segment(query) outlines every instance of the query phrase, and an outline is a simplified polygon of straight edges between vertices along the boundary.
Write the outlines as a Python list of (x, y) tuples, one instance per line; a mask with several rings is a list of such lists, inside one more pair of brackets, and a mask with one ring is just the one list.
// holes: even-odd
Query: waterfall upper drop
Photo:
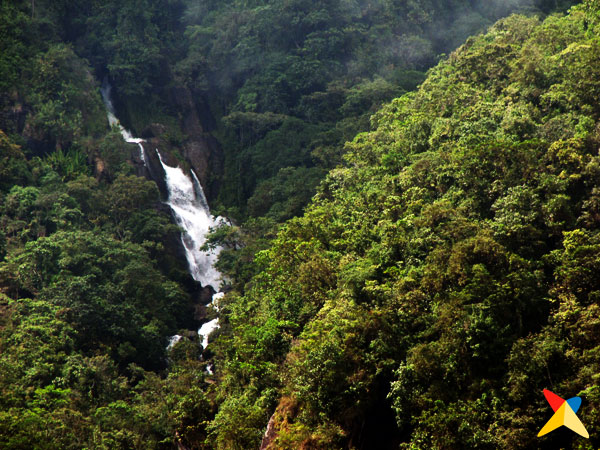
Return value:
[(107, 110), (107, 115), (110, 126), (117, 126), (119, 129), (125, 141), (131, 143), (136, 143), (139, 147), (141, 160), (146, 164), (145, 152), (142, 143), (144, 139), (133, 137), (131, 133), (123, 127), (118, 119), (117, 119), (111, 96), (111, 85), (104, 81), (100, 90), (103, 101)]

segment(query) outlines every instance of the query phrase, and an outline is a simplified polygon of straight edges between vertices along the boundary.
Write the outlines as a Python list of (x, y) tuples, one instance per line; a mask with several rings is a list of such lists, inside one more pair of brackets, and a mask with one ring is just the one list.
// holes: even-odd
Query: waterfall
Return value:
[[(185, 252), (189, 270), (192, 277), (204, 287), (210, 286), (217, 292), (213, 297), (213, 306), (217, 308), (214, 302), (224, 295), (219, 291), (221, 285), (221, 275), (214, 267), (221, 248), (205, 251), (201, 250), (206, 241), (206, 236), (211, 228), (224, 223), (224, 219), (212, 216), (201, 185), (194, 171), (191, 169), (191, 178), (187, 176), (180, 167), (171, 167), (164, 162), (160, 153), (157, 148), (158, 157), (165, 174), (165, 182), (169, 193), (167, 203), (171, 209), (177, 225), (183, 229), (181, 239)], [(139, 146), (141, 159), (146, 164), (146, 157), (143, 145), (144, 139), (133, 137), (131, 133), (122, 126), (116, 116), (110, 95), (112, 87), (105, 81), (101, 89), (102, 97), (106, 107), (108, 120), (111, 126), (117, 126), (126, 142), (135, 143)], [(218, 326), (218, 319), (214, 319), (202, 325), (198, 332), (202, 339), (203, 349), (208, 345), (208, 337)], [(168, 348), (172, 348), (182, 337), (176, 334), (170, 338)]]
[[(208, 336), (215, 330), (219, 327), (219, 323), (218, 318), (216, 318), (202, 325), (198, 332), (199, 335), (202, 336), (202, 345), (204, 349), (208, 344)], [(218, 311), (218, 305), (214, 302), (224, 296), (224, 293), (218, 292), (213, 295), (212, 302), (213, 307)]]
[[(166, 165), (157, 149), (158, 156), (165, 173), (165, 180), (169, 193), (167, 203), (170, 207), (177, 223), (184, 231), (181, 238), (186, 254), (190, 275), (204, 287), (211, 286), (215, 291), (219, 291), (221, 284), (221, 276), (214, 266), (221, 248), (207, 251), (201, 250), (206, 241), (206, 236), (210, 229), (224, 222), (222, 218), (214, 218), (211, 214), (201, 186), (194, 171), (191, 171), (193, 180), (188, 177), (180, 167), (173, 167)], [(208, 337), (218, 326), (218, 319), (214, 319), (202, 325), (198, 332), (202, 339), (203, 349), (208, 345)], [(219, 292), (213, 296), (213, 306), (215, 300), (223, 296)]]

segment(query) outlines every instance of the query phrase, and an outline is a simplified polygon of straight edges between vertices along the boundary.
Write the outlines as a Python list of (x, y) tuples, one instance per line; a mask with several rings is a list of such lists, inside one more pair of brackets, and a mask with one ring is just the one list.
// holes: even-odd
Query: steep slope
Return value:
[[(231, 292), (222, 302), (222, 328), (217, 341), (216, 358), (220, 407), (211, 429), (218, 448), (256, 448), (274, 410), (264, 448), (423, 448), (442, 449), (591, 448), (598, 445), (600, 399), (598, 395), (598, 266), (600, 259), (599, 205), (600, 161), (600, 11), (596, 2), (588, 1), (565, 17), (551, 16), (543, 22), (517, 15), (500, 21), (485, 35), (471, 39), (431, 71), (417, 92), (401, 96), (372, 117), (374, 131), (360, 135), (346, 146), (345, 164), (329, 174), (304, 216), (287, 222), (269, 250), (260, 253), (254, 265), (258, 271), (242, 293)], [(585, 401), (579, 414), (593, 438), (589, 442), (565, 432), (535, 437), (550, 413), (541, 391), (547, 386), (567, 397), (581, 394)]]
[(451, 52), (469, 36), (483, 31), (497, 20), (514, 12), (543, 15), (553, 11), (564, 11), (575, 2), (567, 0), (428, 0), (406, 1), (369, 0), (277, 0), (200, 2), (186, 1), (183, 16), (187, 46), (184, 57), (175, 65), (175, 72), (197, 98), (205, 98), (215, 118), (215, 134), (224, 146), (225, 166), (218, 201), (237, 219), (266, 216), (279, 222), (301, 214), (326, 172), (340, 162), (342, 145), (360, 132), (369, 130), (369, 117), (385, 103), (418, 85), (424, 79), (426, 70), (439, 61), (440, 55)]

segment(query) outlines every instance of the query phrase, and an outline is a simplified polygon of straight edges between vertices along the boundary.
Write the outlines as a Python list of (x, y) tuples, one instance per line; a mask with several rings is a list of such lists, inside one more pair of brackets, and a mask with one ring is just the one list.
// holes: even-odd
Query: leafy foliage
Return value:
[[(485, 35), (471, 39), (431, 71), (420, 88), (391, 102), (372, 117), (373, 132), (360, 134), (346, 146), (345, 165), (330, 171), (304, 216), (286, 221), (270, 248), (257, 256), (258, 273), (237, 292), (229, 293), (222, 302), (222, 315), (227, 324), (217, 338), (215, 361), (220, 370), (222, 403), (212, 429), (219, 448), (246, 447), (248, 437), (231, 436), (226, 424), (235, 422), (240, 429), (253, 428), (255, 415), (271, 416), (275, 429), (269, 448), (507, 448), (592, 448), (594, 443), (556, 432), (540, 439), (535, 436), (549, 413), (540, 391), (549, 387), (566, 395), (583, 395), (582, 418), (593, 437), (598, 415), (596, 314), (597, 304), (597, 204), (599, 121), (598, 109), (598, 31), (589, 1), (565, 17), (552, 16), (543, 21), (516, 15), (500, 21)], [(255, 409), (250, 417), (229, 407), (242, 401)], [(280, 400), (274, 403), (265, 393), (275, 389)]]
[(128, 161), (131, 150), (118, 133), (110, 131), (98, 88), (99, 84), (86, 60), (76, 53), (74, 42), (67, 44), (71, 24), (66, 24), (85, 6), (102, 7), (94, 2), (1, 2), (0, 11), (0, 239), (0, 443), (1, 449), (160, 448), (181, 443), (190, 446), (206, 438), (205, 423), (211, 410), (204, 382), (205, 364), (198, 361), (199, 343), (191, 335), (171, 360), (167, 350), (168, 336), (191, 326), (193, 306), (191, 280), (182, 275), (186, 267), (167, 249), (180, 233), (161, 206), (157, 184), (133, 175)]
[[(465, 44), (424, 75), (442, 54), (512, 10), (544, 14), (570, 6), (568, 1), (471, 2), (387, 1), (205, 1), (154, 0), (118, 1), (9, 1), (0, 4), (0, 318), (0, 447), (8, 449), (151, 448), (257, 448), (271, 418), (271, 448), (433, 448), (593, 448), (597, 443), (554, 432), (540, 441), (535, 435), (550, 411), (538, 393), (545, 387), (586, 399), (580, 414), (594, 438), (599, 430), (598, 347), (599, 252), (600, 36), (597, 1), (588, 0), (564, 17), (508, 17)], [(204, 352), (191, 329), (196, 288), (172, 253), (179, 232), (162, 209), (156, 184), (131, 174), (127, 146), (106, 123), (96, 78), (107, 76), (115, 82), (120, 106), (137, 128), (159, 114), (177, 122), (170, 83), (184, 83), (208, 103), (216, 119), (215, 134), (227, 150), (220, 202), (245, 223), (215, 229), (206, 247), (224, 246), (217, 268), (229, 279), (227, 295), (219, 301), (220, 326)], [(167, 336), (177, 333), (185, 336), (167, 350)]]

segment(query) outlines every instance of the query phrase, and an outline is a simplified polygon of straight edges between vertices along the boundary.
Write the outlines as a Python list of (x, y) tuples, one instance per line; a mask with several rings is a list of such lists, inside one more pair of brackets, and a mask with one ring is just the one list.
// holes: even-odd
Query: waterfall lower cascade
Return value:
[[(217, 293), (213, 295), (211, 304), (218, 310), (215, 301), (221, 298), (224, 294), (219, 292), (221, 285), (221, 275), (214, 267), (221, 248), (205, 251), (201, 250), (206, 241), (206, 236), (211, 228), (226, 223), (223, 218), (212, 216), (201, 185), (195, 173), (191, 169), (191, 178), (187, 176), (180, 167), (171, 167), (164, 162), (157, 148), (156, 151), (165, 174), (165, 181), (169, 195), (167, 202), (171, 209), (176, 222), (183, 230), (181, 239), (185, 252), (191, 276), (204, 287), (211, 286)], [(117, 126), (126, 142), (135, 143), (139, 146), (141, 159), (146, 166), (146, 157), (143, 145), (144, 139), (133, 137), (131, 133), (122, 126), (116, 117), (114, 108), (110, 97), (111, 87), (106, 81), (101, 88), (102, 97), (106, 107), (108, 120), (111, 126)], [(208, 337), (218, 326), (218, 319), (214, 319), (202, 325), (198, 332), (202, 339), (203, 349), (208, 345)], [(181, 338), (178, 334), (170, 338), (168, 348), (172, 348)]]

